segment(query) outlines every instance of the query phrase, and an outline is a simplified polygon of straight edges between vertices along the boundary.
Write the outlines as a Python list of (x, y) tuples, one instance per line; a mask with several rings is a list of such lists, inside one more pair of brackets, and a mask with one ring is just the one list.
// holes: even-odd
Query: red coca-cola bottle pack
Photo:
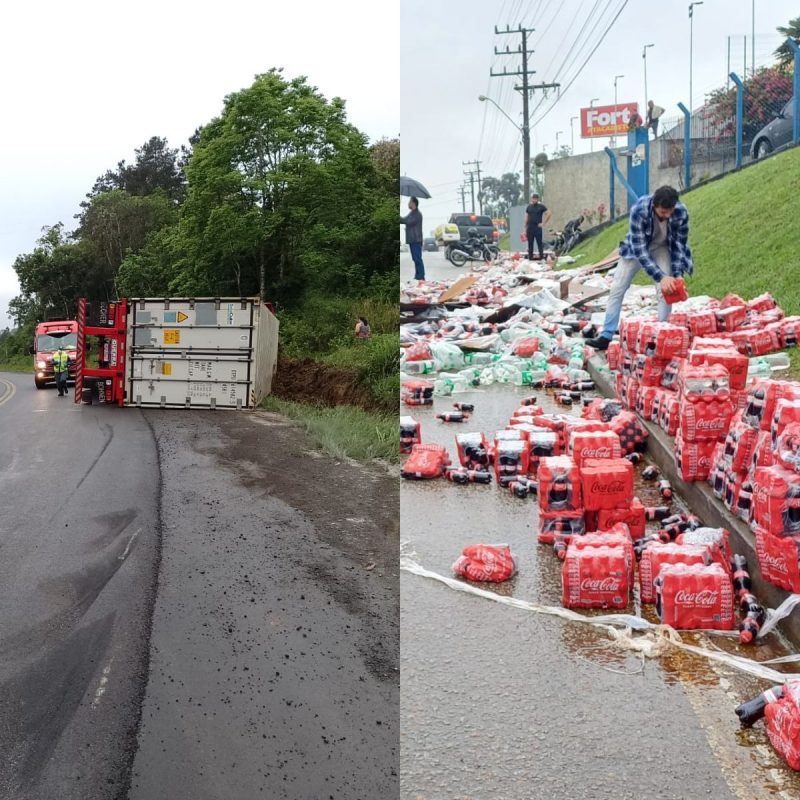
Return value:
[(457, 434), (456, 439), (457, 450), (460, 464), (468, 469), (480, 469), (485, 470), (490, 466), (489, 447), (483, 432), (469, 432)]
[(683, 403), (679, 429), (684, 441), (691, 442), (706, 440), (715, 441), (724, 437), (727, 432), (733, 412), (733, 407), (730, 400), (713, 400), (709, 402)]
[(717, 442), (713, 440), (707, 440), (691, 442), (684, 441), (680, 430), (675, 439), (674, 457), (676, 465), (684, 481), (706, 481), (711, 473), (712, 458)]
[(711, 563), (712, 559), (709, 547), (702, 545), (679, 545), (673, 542), (666, 543), (652, 542), (642, 552), (639, 567), (640, 598), (643, 603), (655, 603), (656, 595), (654, 582), (663, 567), (669, 564), (689, 564), (706, 565)]
[(400, 454), (410, 454), (413, 446), (413, 445), (421, 443), (421, 428), (420, 423), (410, 416), (400, 416)]
[(411, 454), (401, 469), (401, 477), (408, 479), (431, 479), (441, 477), (444, 473), (445, 467), (451, 463), (445, 447), (441, 445), (431, 443), (429, 444), (413, 444)]
[(695, 365), (687, 364), (680, 374), (678, 382), (678, 390), (682, 398), (690, 402), (705, 401), (730, 398), (730, 379), (728, 369), (723, 364), (711, 364)]
[(639, 338), (637, 351), (646, 355), (667, 360), (677, 357), (687, 357), (690, 341), (689, 331), (684, 327), (673, 325), (667, 322), (658, 322), (642, 325), (639, 332)]
[(772, 445), (771, 434), (766, 431), (757, 431), (757, 433), (750, 466), (750, 471), (762, 466), (767, 467), (775, 464), (775, 453)]
[(676, 394), (672, 392), (668, 392), (662, 399), (660, 406), (659, 419), (659, 425), (670, 436), (675, 436), (679, 428), (680, 410), (680, 401)]
[(634, 497), (630, 505), (622, 508), (600, 509), (597, 513), (596, 527), (598, 531), (612, 530), (616, 524), (624, 524), (627, 528), (632, 539), (637, 540), (643, 537), (646, 529), (645, 508), (642, 502), (638, 497)]
[(414, 380), (401, 382), (401, 401), (410, 406), (433, 405), (433, 394), (434, 386), (432, 382), (421, 380)]
[[(747, 376), (749, 365), (748, 357), (737, 351), (732, 344), (730, 348), (721, 348), (707, 344), (707, 339), (695, 341), (687, 357), (688, 363), (693, 366), (714, 365), (724, 366), (728, 371), (730, 390), (735, 391), (743, 391), (747, 384)], [(700, 341), (704, 342), (702, 347)]]
[(782, 398), (777, 401), (773, 414), (770, 427), (771, 440), (774, 447), (777, 447), (778, 439), (783, 430), (791, 423), (800, 423), (800, 397), (795, 398)]
[(759, 527), (755, 527), (754, 531), (755, 535), (756, 552), (762, 577), (769, 582), (791, 593), (800, 593), (800, 566), (798, 562), (798, 555), (800, 551), (800, 537), (778, 537)]
[(565, 537), (582, 536), (586, 531), (585, 525), (584, 512), (581, 510), (569, 512), (539, 512), (538, 529), (538, 542), (553, 545), (557, 537)]
[(633, 466), (627, 459), (621, 458), (599, 460), (589, 459), (584, 462), (581, 471), (581, 479), (583, 487), (583, 502), (585, 510), (594, 511), (630, 506), (633, 498)]
[(465, 547), (462, 554), (452, 567), (453, 573), (473, 582), (503, 582), (509, 580), (517, 572), (517, 562), (507, 544), (495, 545), (478, 544)]
[(730, 426), (724, 442), (724, 453), (734, 471), (741, 472), (749, 469), (752, 461), (753, 455), (758, 439), (758, 432), (743, 420), (741, 411), (737, 411), (732, 418)]
[(574, 461), (569, 456), (558, 456), (541, 459), (538, 470), (539, 492), (539, 507), (541, 512), (560, 514), (567, 512), (583, 512), (582, 491), (580, 471)]
[(589, 532), (584, 535), (573, 537), (570, 546), (579, 549), (594, 547), (621, 547), (625, 554), (626, 565), (628, 572), (628, 584), (633, 587), (634, 571), (636, 562), (634, 554), (633, 542), (626, 526), (619, 525), (609, 531), (599, 532)]
[(659, 387), (649, 386), (647, 387), (643, 386), (639, 388), (636, 399), (636, 412), (644, 419), (650, 421), (652, 419), (655, 402), (658, 393), (662, 391)]
[(777, 461), (783, 468), (796, 473), (800, 473), (800, 423), (790, 423), (783, 430), (778, 437), (775, 453), (775, 457)]
[(598, 459), (621, 458), (622, 454), (618, 435), (611, 431), (579, 431), (571, 432), (569, 446), (569, 453), (580, 470), (586, 459)]
[(735, 330), (741, 326), (745, 321), (747, 310), (745, 306), (732, 305), (716, 310), (717, 328), (720, 331), (730, 332)]
[[(516, 439), (504, 437), (500, 438), (500, 434), (505, 432), (498, 432), (493, 447), (495, 476), (499, 482), (504, 476), (519, 475), (527, 476), (529, 469), (529, 457), (530, 449), (529, 444), (525, 436), (521, 435)], [(504, 433), (525, 433), (521, 431), (508, 431)]]
[(767, 734), (775, 750), (786, 762), (791, 769), (800, 771), (800, 681), (793, 680), (787, 682), (780, 697), (767, 704), (764, 710)]
[(732, 554), (729, 540), (730, 536), (728, 529), (720, 528), (701, 527), (694, 530), (690, 530), (680, 533), (674, 542), (679, 545), (705, 545), (711, 547), (710, 551), (713, 561), (719, 563), (729, 571)]
[(797, 384), (785, 381), (779, 381), (765, 378), (756, 381), (752, 386), (748, 394), (748, 403), (743, 414), (743, 419), (753, 427), (766, 431), (770, 431), (776, 405), (779, 399), (800, 400), (800, 388)]
[(757, 467), (753, 473), (752, 524), (776, 536), (791, 536), (800, 535), (800, 475), (779, 465), (766, 467)]
[(619, 367), (620, 351), (620, 343), (616, 340), (609, 343), (606, 353), (609, 370), (616, 371)]
[(665, 302), (670, 305), (688, 300), (688, 294), (683, 277), (677, 277), (674, 282), (674, 288), (669, 292), (662, 290), (662, 295)]
[(610, 547), (606, 546), (583, 548), (569, 546), (562, 569), (562, 604), (568, 608), (608, 608), (625, 609), (628, 604), (630, 587), (625, 550), (621, 547)]
[(678, 630), (732, 630), (735, 624), (733, 588), (730, 575), (717, 563), (708, 565), (671, 564), (663, 566), (657, 580), (657, 612), (662, 622)]
[(668, 359), (652, 358), (642, 354), (638, 354), (633, 357), (632, 370), (633, 377), (639, 382), (641, 386), (661, 386), (665, 369), (672, 362)]
[(687, 325), (693, 337), (703, 337), (717, 332), (717, 320), (715, 312), (710, 309), (702, 309), (691, 313), (688, 317)]

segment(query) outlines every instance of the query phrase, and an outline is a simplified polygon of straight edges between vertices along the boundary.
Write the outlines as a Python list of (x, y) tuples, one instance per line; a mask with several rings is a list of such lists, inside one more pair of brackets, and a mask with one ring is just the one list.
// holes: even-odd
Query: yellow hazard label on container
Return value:
[(180, 344), (180, 331), (176, 329), (165, 329), (163, 333), (163, 343), (166, 345), (176, 345)]
[(171, 363), (167, 362), (162, 362), (161, 369), (162, 374), (169, 376), (172, 374), (172, 367)]
[(179, 311), (177, 314), (177, 322), (180, 323), (188, 319), (188, 315), (184, 313)]

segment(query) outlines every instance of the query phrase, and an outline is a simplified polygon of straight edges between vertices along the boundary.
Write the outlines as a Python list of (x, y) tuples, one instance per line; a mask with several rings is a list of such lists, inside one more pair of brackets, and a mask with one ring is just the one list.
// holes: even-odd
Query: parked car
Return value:
[(438, 251), (438, 246), (436, 238), (428, 237), (423, 240), (423, 251)]
[(456, 242), (460, 240), (460, 235), (458, 226), (450, 223), (446, 223), (438, 226), (433, 233), (435, 239), (438, 245), (445, 246), (451, 242)]
[(755, 136), (751, 145), (750, 154), (752, 159), (758, 159), (767, 155), (776, 149), (791, 142), (793, 137), (793, 117), (794, 97), (789, 102), (785, 104), (775, 119), (762, 128)]
[(467, 232), (469, 228), (476, 228), (479, 236), (488, 242), (493, 243), (499, 238), (499, 234), (492, 220), (489, 216), (464, 213), (453, 213), (448, 223), (457, 225), (461, 241), (466, 241), (468, 237)]

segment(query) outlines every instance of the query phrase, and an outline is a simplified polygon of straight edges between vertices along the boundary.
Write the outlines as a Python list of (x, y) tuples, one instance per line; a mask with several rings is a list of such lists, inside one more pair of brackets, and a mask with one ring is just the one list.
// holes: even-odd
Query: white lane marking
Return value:
[(92, 703), (92, 708), (97, 707), (106, 691), (106, 688), (108, 683), (112, 665), (114, 659), (112, 657), (108, 664), (104, 668), (97, 688), (95, 691)]
[(0, 399), (0, 406), (1, 406), (8, 402), (15, 395), (16, 391), (16, 385), (12, 382), (4, 378), (0, 378), (0, 382), (7, 387), (7, 391)]
[(131, 537), (123, 553), (118, 558), (118, 560), (124, 561), (128, 554), (134, 541), (141, 531), (143, 529), (139, 528), (134, 533)]

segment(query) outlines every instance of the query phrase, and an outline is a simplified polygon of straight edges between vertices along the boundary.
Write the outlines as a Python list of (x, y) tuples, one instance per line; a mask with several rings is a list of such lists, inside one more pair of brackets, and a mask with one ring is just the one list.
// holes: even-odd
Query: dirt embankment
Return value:
[(329, 366), (309, 359), (296, 359), (280, 358), (272, 392), (274, 396), (287, 400), (331, 407), (339, 405), (353, 405), (368, 411), (379, 411), (378, 405), (367, 390), (360, 384), (357, 372)]

